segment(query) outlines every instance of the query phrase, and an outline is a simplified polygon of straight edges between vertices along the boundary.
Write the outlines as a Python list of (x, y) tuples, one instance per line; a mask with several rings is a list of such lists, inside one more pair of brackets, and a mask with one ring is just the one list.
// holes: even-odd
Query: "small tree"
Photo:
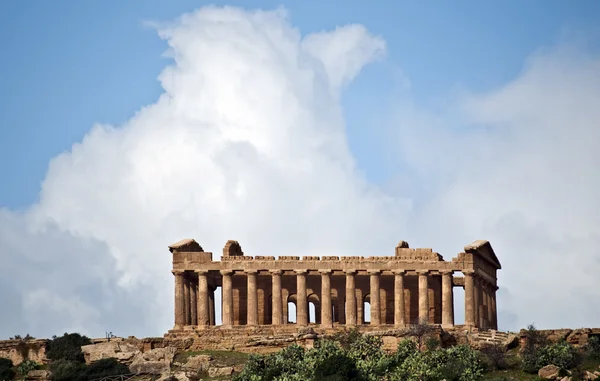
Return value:
[(409, 326), (408, 331), (407, 329), (406, 335), (410, 337), (414, 337), (417, 341), (418, 348), (421, 349), (422, 347), (424, 337), (436, 331), (435, 326), (429, 324), (427, 320), (423, 319), (417, 324)]
[(0, 358), (0, 381), (9, 381), (13, 379), (15, 375), (15, 373), (13, 369), (12, 370), (13, 366), (12, 360), (5, 358)]
[(61, 337), (55, 337), (47, 343), (46, 354), (47, 358), (52, 361), (61, 359), (62, 360), (80, 362), (84, 362), (84, 356), (80, 346), (92, 344), (89, 338), (76, 333), (70, 334), (66, 333)]

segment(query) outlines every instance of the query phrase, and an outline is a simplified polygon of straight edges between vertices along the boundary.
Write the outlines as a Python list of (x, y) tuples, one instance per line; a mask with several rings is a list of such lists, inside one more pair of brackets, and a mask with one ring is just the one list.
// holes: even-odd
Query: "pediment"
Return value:
[(471, 253), (480, 257), (487, 261), (497, 269), (501, 269), (501, 265), (489, 241), (485, 240), (478, 240), (464, 247), (464, 251), (467, 253)]

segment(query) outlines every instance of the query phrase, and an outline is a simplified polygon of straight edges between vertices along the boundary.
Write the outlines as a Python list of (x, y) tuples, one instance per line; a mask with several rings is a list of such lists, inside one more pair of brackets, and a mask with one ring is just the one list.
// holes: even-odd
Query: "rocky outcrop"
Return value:
[(124, 340), (112, 340), (84, 346), (81, 347), (87, 364), (106, 358), (115, 358), (120, 362), (127, 365), (131, 363), (136, 355), (141, 353), (139, 346)]
[(26, 380), (31, 381), (46, 381), (50, 379), (50, 371), (46, 370), (32, 370), (28, 372), (26, 376)]
[(176, 348), (168, 347), (166, 348), (157, 348), (143, 353), (139, 353), (134, 357), (132, 362), (129, 366), (130, 371), (133, 373), (158, 374), (162, 374), (170, 371), (173, 360), (176, 352)]
[(561, 369), (557, 366), (553, 365), (547, 365), (542, 368), (538, 371), (538, 375), (540, 378), (547, 379), (551, 379), (551, 380), (555, 379), (559, 376), (560, 370)]

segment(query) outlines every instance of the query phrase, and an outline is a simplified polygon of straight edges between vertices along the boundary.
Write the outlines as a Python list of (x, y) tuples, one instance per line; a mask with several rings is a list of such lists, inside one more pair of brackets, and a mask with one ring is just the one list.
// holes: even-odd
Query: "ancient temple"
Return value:
[[(450, 261), (444, 261), (443, 257), (431, 249), (419, 248), (413, 249), (403, 240), (396, 246), (394, 256), (373, 256), (369, 257), (347, 256), (302, 257), (290, 256), (246, 256), (237, 241), (227, 241), (220, 261), (213, 261), (213, 253), (205, 252), (195, 240), (186, 239), (169, 246), (173, 259), (173, 273), (175, 277), (175, 331), (190, 326), (207, 329), (215, 326), (215, 290), (220, 286), (222, 298), (221, 313), (223, 327), (291, 324), (288, 318), (288, 304), (293, 303), (296, 307), (295, 325), (302, 326), (314, 324), (324, 328), (362, 325), (400, 327), (421, 322), (440, 325), (447, 328), (454, 326), (454, 289), (463, 287), (465, 295), (465, 326), (482, 329), (498, 329), (496, 300), (497, 272), (501, 266), (489, 242), (480, 240), (464, 247), (464, 251)], [(365, 317), (365, 303), (370, 305), (370, 313)], [(313, 317), (309, 317), (309, 306), (313, 303)]]

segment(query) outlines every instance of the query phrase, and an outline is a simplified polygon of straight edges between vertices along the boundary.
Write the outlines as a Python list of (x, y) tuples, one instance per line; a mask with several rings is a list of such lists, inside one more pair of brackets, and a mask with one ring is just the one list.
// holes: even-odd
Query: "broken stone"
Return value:
[(217, 368), (218, 367), (212, 367), (208, 369), (208, 376), (212, 378), (217, 377), (229, 376), (233, 374), (235, 368), (231, 367), (221, 367)]
[(549, 379), (555, 379), (559, 376), (560, 369), (559, 367), (551, 364), (546, 366), (542, 368), (538, 371), (538, 375), (540, 378)]

